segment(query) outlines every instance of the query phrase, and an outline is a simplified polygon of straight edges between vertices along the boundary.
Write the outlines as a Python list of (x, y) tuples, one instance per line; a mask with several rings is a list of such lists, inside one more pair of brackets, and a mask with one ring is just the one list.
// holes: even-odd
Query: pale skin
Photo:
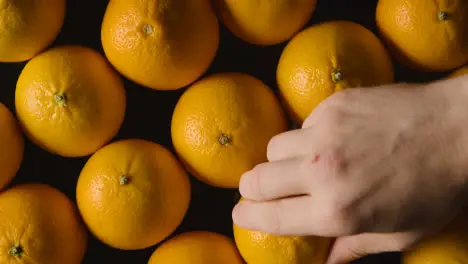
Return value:
[(424, 238), (439, 232), (468, 205), (468, 75), (462, 77), (425, 84), (399, 84), (380, 87), (348, 89), (330, 96), (313, 111), (300, 129), (290, 131), (275, 137), (269, 143), (267, 152), (268, 162), (259, 165), (242, 176), (239, 189), (245, 199), (233, 209), (233, 221), (241, 227), (281, 235), (312, 235), (337, 238), (329, 253), (327, 264), (337, 264), (346, 263), (369, 254), (409, 250)]

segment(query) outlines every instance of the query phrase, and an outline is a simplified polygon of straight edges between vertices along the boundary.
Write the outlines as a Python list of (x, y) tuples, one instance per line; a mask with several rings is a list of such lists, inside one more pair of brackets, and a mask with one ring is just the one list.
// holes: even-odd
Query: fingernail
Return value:
[(239, 225), (240, 220), (238, 219), (241, 219), (241, 214), (240, 209), (242, 205), (240, 204), (243, 202), (239, 202), (233, 209), (232, 214), (232, 218), (233, 222), (237, 225)]
[(247, 171), (249, 172), (244, 173), (241, 178), (240, 180), (239, 187), (239, 191), (241, 195), (241, 196), (246, 197), (249, 193), (250, 184), (247, 182), (251, 179), (252, 171)]

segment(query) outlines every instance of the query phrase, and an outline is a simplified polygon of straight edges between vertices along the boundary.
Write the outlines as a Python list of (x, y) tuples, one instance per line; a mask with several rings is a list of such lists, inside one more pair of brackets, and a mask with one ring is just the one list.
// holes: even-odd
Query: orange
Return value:
[(191, 191), (188, 176), (172, 153), (158, 144), (138, 139), (128, 139), (119, 141), (106, 146), (94, 154), (85, 165), (79, 177), (77, 187), (77, 199), (78, 207), (87, 226), (94, 235), (104, 243), (112, 247), (127, 250), (143, 249), (155, 245), (171, 234), (179, 225), (183, 219), (188, 209)]
[(0, 174), (0, 190), (4, 188), (15, 176), (19, 169), (23, 159), (24, 145), (24, 141), (22, 133), (13, 115), (6, 106), (0, 103)]
[(391, 51), (400, 62), (411, 68), (424, 71), (435, 72), (441, 72), (455, 69), (468, 62), (468, 1), (464, 0), (379, 0), (376, 13), (377, 25), (382, 36), (388, 45)]
[(102, 43), (106, 56), (116, 69), (129, 79), (141, 85), (158, 90), (174, 90), (189, 85), (205, 73), (215, 57), (219, 43), (219, 26), (217, 18), (210, 5), (210, 0), (111, 0), (106, 10), (102, 26)]
[(205, 231), (192, 231), (177, 235), (160, 245), (152, 255), (148, 263), (149, 264), (169, 263), (174, 264), (205, 264), (214, 263), (225, 264), (244, 264), (233, 241), (229, 238), (221, 234)]
[(281, 55), (277, 71), (277, 81), (282, 98), (290, 114), (297, 123), (301, 124), (310, 113), (325, 99), (336, 92), (349, 88), (374, 86), (392, 83), (394, 79), (393, 67), (391, 59), (384, 46), (372, 32), (360, 25), (349, 21), (331, 21), (312, 26), (297, 34), (288, 44)]
[(124, 119), (126, 104), (125, 92), (122, 81), (118, 75), (98, 52), (88, 48), (77, 46), (61, 46), (49, 50), (30, 60), (21, 73), (16, 87), (16, 107), (18, 118), (27, 136), (36, 144), (51, 153), (67, 157), (74, 157), (85, 156), (93, 153), (109, 141), (117, 134)]
[(66, 5), (65, 0), (0, 0), (0, 62), (19, 62), (28, 60), (48, 47), (57, 37), (64, 23)]
[(468, 263), (468, 228), (467, 224), (468, 216), (467, 212), (461, 214), (441, 232), (425, 239), (414, 248), (409, 251), (403, 253), (402, 264), (463, 264)]
[(278, 236), (259, 231), (253, 231), (241, 228), (234, 224), (234, 235), (236, 244), (244, 260), (250, 264), (303, 264), (307, 263), (320, 264), (325, 264), (331, 242), (331, 239), (311, 236), (306, 236), (302, 237), (296, 236)]
[(233, 34), (247, 42), (258, 45), (272, 45), (281, 43), (289, 39), (295, 34), (308, 22), (315, 10), (317, 1), (315, 0), (271, 0), (267, 1), (251, 0), (216, 0), (216, 4), (219, 15), (225, 25)]
[(75, 206), (69, 198), (56, 189), (47, 185), (30, 183), (15, 186), (5, 191), (0, 194), (0, 264), (65, 264), (81, 264), (87, 247), (87, 232), (81, 222)]
[(190, 172), (201, 181), (212, 186), (227, 188), (237, 188), (241, 175), (266, 159), (267, 144), (272, 137), (287, 130), (287, 122), (280, 104), (272, 90), (261, 81), (249, 75), (242, 73), (218, 73), (200, 80), (186, 90), (177, 103), (173, 114), (171, 131), (173, 144), (177, 153)]
[(462, 76), (468, 74), (468, 66), (464, 66), (466, 67), (463, 67), (455, 71), (449, 75), (449, 78), (453, 78)]

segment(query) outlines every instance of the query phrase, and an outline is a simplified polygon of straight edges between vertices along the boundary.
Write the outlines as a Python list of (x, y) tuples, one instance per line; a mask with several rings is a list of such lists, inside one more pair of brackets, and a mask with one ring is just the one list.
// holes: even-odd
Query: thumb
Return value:
[(327, 263), (328, 264), (345, 264), (371, 254), (374, 254), (386, 252), (395, 252), (407, 250), (416, 244), (422, 236), (418, 233), (412, 233), (407, 233), (372, 234), (362, 234), (338, 238), (335, 241), (331, 249)]

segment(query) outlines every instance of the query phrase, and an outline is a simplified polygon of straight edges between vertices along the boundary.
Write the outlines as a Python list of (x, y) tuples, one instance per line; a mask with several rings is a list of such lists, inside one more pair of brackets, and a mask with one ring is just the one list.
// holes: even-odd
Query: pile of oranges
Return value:
[[(335, 92), (356, 87), (375, 87), (395, 82), (394, 60), (412, 69), (428, 72), (452, 72), (451, 78), (468, 73), (468, 30), (468, 2), (463, 0), (378, 0), (376, 19), (379, 35), (355, 22), (340, 20), (305, 26), (316, 12), (317, 0), (110, 0), (103, 16), (101, 35), (103, 54), (88, 47), (75, 45), (51, 46), (62, 28), (66, 14), (66, 0), (0, 0), (0, 63), (26, 62), (17, 80), (14, 111), (0, 103), (0, 263), (77, 264), (82, 262), (87, 249), (88, 232), (108, 246), (122, 250), (139, 250), (159, 245), (147, 263), (201, 264), (206, 263), (295, 264), (309, 263), (324, 264), (332, 239), (316, 237), (283, 237), (233, 226), (234, 239), (210, 231), (193, 231), (170, 237), (184, 219), (192, 199), (190, 175), (215, 188), (236, 189), (242, 174), (266, 160), (266, 147), (271, 138), (301, 124), (320, 103)], [(156, 93), (185, 89), (173, 112), (170, 131), (174, 152), (155, 142), (137, 138), (113, 141), (126, 117), (127, 103), (123, 77)], [(225, 72), (206, 74), (219, 51), (221, 22), (235, 36), (248, 44), (263, 47), (286, 43), (275, 71), (278, 93), (258, 78), (244, 72)], [(39, 148), (63, 158), (89, 157), (76, 182), (76, 204), (55, 187), (40, 183), (10, 184), (21, 166), (25, 144), (23, 136)], [(407, 263), (447, 263), (453, 258), (468, 260), (468, 238), (463, 241), (456, 235), (444, 235), (424, 243), (404, 257)], [(464, 246), (464, 250), (452, 251), (450, 245)]]

